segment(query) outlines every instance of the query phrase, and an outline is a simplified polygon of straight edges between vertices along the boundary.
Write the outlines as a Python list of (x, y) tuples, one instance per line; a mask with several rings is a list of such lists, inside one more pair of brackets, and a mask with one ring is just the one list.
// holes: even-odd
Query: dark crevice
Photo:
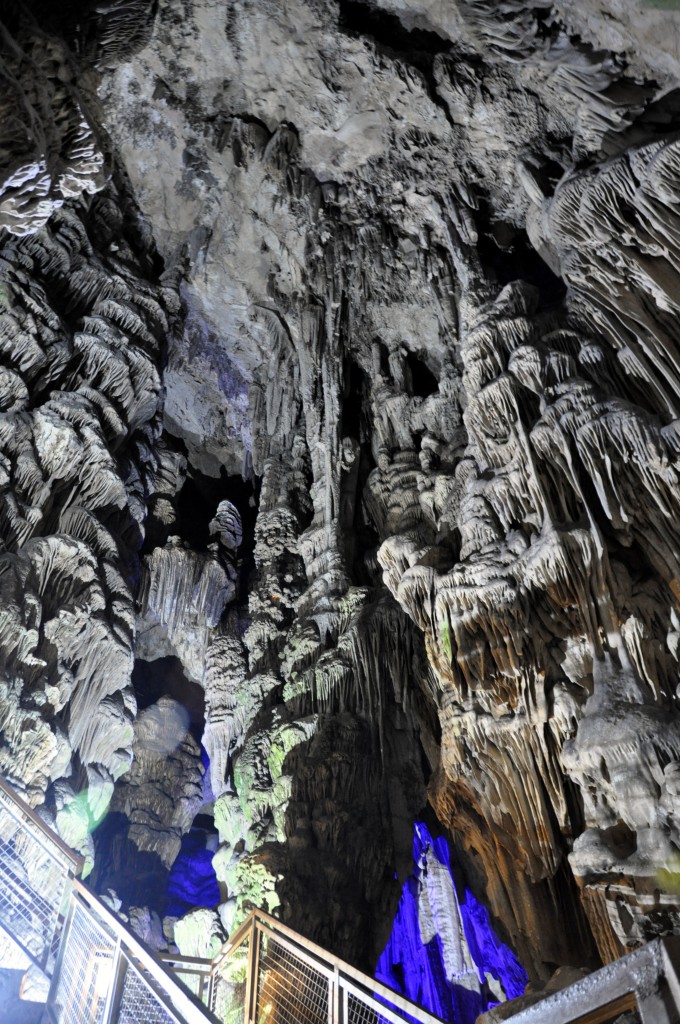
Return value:
[(339, 0), (339, 14), (338, 27), (344, 34), (358, 38), (364, 37), (372, 40), (378, 53), (392, 60), (398, 60), (419, 71), (425, 82), (429, 96), (433, 103), (442, 109), (448, 120), (450, 115), (446, 104), (438, 93), (433, 70), (434, 59), (438, 54), (451, 52), (453, 46), (452, 42), (433, 31), (417, 28), (408, 29), (397, 16), (376, 8), (360, 0)]
[(367, 426), (366, 417), (363, 411), (364, 398), (367, 393), (367, 386), (366, 375), (358, 364), (353, 360), (346, 360), (343, 377), (344, 381), (341, 427), (344, 436), (360, 441), (365, 438)]
[(239, 594), (246, 594), (248, 581), (254, 569), (255, 527), (258, 509), (260, 482), (257, 478), (246, 480), (237, 475), (229, 475), (223, 469), (220, 477), (211, 477), (191, 469), (177, 499), (178, 523), (173, 529), (194, 551), (205, 552), (215, 539), (210, 533), (209, 526), (221, 501), (228, 500), (236, 507), (241, 517), (243, 533), (243, 540), (237, 554), (237, 562), (239, 573)]
[(200, 742), (203, 732), (205, 720), (204, 692), (201, 686), (186, 677), (181, 663), (178, 658), (170, 656), (157, 659), (153, 661), (136, 660), (134, 666), (131, 679), (140, 711), (153, 705), (163, 696), (167, 696), (181, 703), (186, 710), (189, 717), (189, 728), (195, 739)]
[(415, 28), (407, 29), (398, 17), (359, 0), (339, 0), (339, 27), (344, 33), (370, 37), (380, 47), (396, 55), (407, 55), (410, 63), (417, 67), (419, 62), (430, 62), (436, 53), (448, 52), (452, 47), (451, 41), (430, 30)]
[(438, 390), (438, 380), (423, 360), (410, 351), (406, 356), (406, 366), (410, 380), (410, 390), (412, 395), (424, 398), (437, 392)]
[(479, 234), (478, 241), (478, 251), (483, 266), (496, 280), (501, 287), (519, 279), (530, 282), (539, 290), (542, 308), (547, 308), (561, 304), (566, 294), (566, 286), (562, 278), (555, 274), (532, 246), (525, 231), (504, 221), (496, 220), (486, 199), (480, 196), (475, 218)]
[(353, 549), (351, 553), (351, 572), (353, 581), (358, 585), (372, 586), (375, 582), (367, 566), (366, 559), (367, 553), (376, 550), (380, 543), (380, 537), (373, 524), (367, 516), (365, 505), (361, 497), (364, 492), (368, 478), (375, 465), (370, 443), (366, 441), (361, 445), (358, 457), (359, 463), (358, 469), (357, 490), (358, 498), (356, 504), (354, 518), (352, 525)]
[(209, 525), (215, 514), (217, 507), (221, 501), (228, 500), (239, 510), (243, 526), (244, 538), (242, 556), (247, 549), (250, 537), (254, 537), (254, 528), (257, 509), (256, 504), (256, 488), (252, 481), (245, 481), (241, 476), (229, 475), (223, 470), (220, 477), (211, 477), (191, 469), (178, 497), (179, 536), (197, 551), (206, 551), (213, 539), (210, 534)]

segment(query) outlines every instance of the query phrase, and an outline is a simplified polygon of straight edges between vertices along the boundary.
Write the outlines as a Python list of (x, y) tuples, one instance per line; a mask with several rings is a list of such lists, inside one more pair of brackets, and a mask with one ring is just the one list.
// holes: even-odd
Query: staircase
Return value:
[[(254, 911), (213, 960), (171, 956), (158, 957), (79, 880), (82, 862), (4, 781), (0, 779), (0, 929), (9, 936), (27, 963), (50, 979), (49, 996), (41, 1011), (40, 1024), (252, 1024), (351, 1024), (441, 1024), (437, 1019), (389, 989), (334, 957), (266, 914)], [(18, 1008), (15, 972), (9, 972), (5, 1006), (7, 1024), (35, 1024), (35, 1007)]]
[[(0, 962), (0, 1024), (361, 1024), (442, 1024), (434, 1016), (310, 942), (269, 915), (255, 910), (212, 960), (169, 955), (157, 957), (78, 879), (83, 863), (0, 778), (0, 927), (26, 964), (49, 979), (49, 995), (44, 1005), (19, 1000), (18, 983), (22, 973)], [(641, 1024), (680, 1024), (680, 939), (658, 939), (508, 1019), (510, 1024), (611, 1024), (624, 1013), (636, 1014)]]
[(44, 1004), (31, 1000), (21, 998), (21, 986), (23, 978), (23, 971), (16, 969), (0, 968), (0, 1024), (41, 1024), (44, 1011)]

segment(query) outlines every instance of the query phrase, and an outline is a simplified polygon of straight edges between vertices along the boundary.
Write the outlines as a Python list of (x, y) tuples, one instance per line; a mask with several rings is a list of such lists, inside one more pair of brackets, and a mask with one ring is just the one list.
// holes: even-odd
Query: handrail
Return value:
[[(202, 958), (164, 952), (158, 952), (157, 956), (175, 976), (179, 981), (189, 988), (200, 1001), (211, 1008), (211, 987), (213, 982), (212, 959)], [(196, 988), (191, 987), (196, 983)]]
[(164, 962), (169, 963), (178, 964), (181, 972), (185, 965), (187, 970), (194, 966), (197, 970), (204, 970), (209, 973), (213, 964), (213, 960), (209, 958), (186, 956), (179, 953), (175, 954), (167, 952), (160, 952), (156, 955)]
[[(375, 1002), (378, 1012), (395, 1024), (399, 1024), (403, 1019), (394, 1009), (410, 1018), (415, 1018), (424, 1024), (442, 1024), (441, 1019), (425, 1010), (401, 994), (359, 970), (314, 942), (306, 938), (266, 912), (255, 909), (231, 936), (212, 960), (212, 975), (216, 978), (236, 951), (249, 936), (254, 940), (257, 933), (274, 936), (281, 943), (328, 980), (330, 986), (341, 987), (360, 998)], [(249, 974), (259, 969), (253, 962), (251, 944)], [(257, 988), (257, 980), (254, 976), (249, 978), (250, 986)], [(338, 1024), (337, 1015), (329, 1013), (329, 1019)], [(249, 1022), (247, 1006), (245, 1024)]]
[(403, 995), (394, 991), (380, 981), (371, 977), (302, 935), (264, 911), (253, 910), (246, 921), (254, 920), (262, 922), (272, 931), (282, 934), (315, 955), (321, 961), (331, 965), (372, 993), (377, 995), (403, 1010), (411, 1016), (415, 1015), (425, 1024), (443, 1024), (440, 1018), (423, 1009)]
[(74, 877), (80, 876), (84, 866), (84, 857), (72, 850), (61, 838), (1, 776), (0, 778), (0, 791), (7, 797), (11, 804), (15, 805), (39, 832), (42, 839), (48, 843), (51, 848), (55, 847), (64, 859), (70, 865), (69, 869)]
[[(217, 1020), (201, 1001), (177, 979), (175, 973), (164, 964), (129, 927), (124, 924), (99, 898), (89, 891), (83, 883), (76, 880), (73, 887), (74, 896), (84, 903), (96, 917), (100, 919), (114, 935), (118, 943), (124, 945), (147, 974), (153, 978), (160, 990), (157, 994), (166, 1002), (170, 1002), (174, 1010), (182, 1014), (188, 1024), (220, 1024)], [(169, 990), (172, 994), (170, 999), (167, 994)]]
[(627, 1010), (637, 1010), (643, 1024), (677, 1024), (680, 1020), (680, 937), (665, 937), (650, 942), (578, 981), (507, 1019), (507, 1024), (605, 1024)]

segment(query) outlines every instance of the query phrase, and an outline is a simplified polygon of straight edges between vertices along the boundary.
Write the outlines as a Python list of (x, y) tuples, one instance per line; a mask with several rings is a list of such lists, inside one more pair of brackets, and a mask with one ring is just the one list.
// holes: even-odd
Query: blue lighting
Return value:
[[(207, 835), (205, 829), (194, 827), (183, 836), (180, 851), (170, 871), (167, 890), (167, 904), (165, 912), (167, 916), (180, 917), (196, 908), (213, 908), (220, 903), (220, 891), (212, 861), (215, 851), (206, 847)], [(205, 768), (204, 783), (204, 799), (209, 791), (209, 781), (206, 788), (205, 779), (209, 780), (209, 759), (206, 751), (201, 746), (201, 758)]]
[(168, 902), (165, 914), (179, 917), (196, 908), (214, 908), (220, 901), (220, 892), (212, 862), (214, 852), (206, 848), (206, 833), (200, 829), (192, 829), (183, 837), (180, 852), (171, 869), (167, 890)]
[[(433, 839), (425, 825), (420, 823), (415, 825), (413, 850), (416, 869), (404, 885), (391, 936), (377, 964), (376, 978), (441, 1018), (456, 1024), (473, 1024), (478, 1015), (498, 1003), (499, 998), (492, 993), (491, 986), (500, 995), (501, 988), (507, 1000), (523, 994), (528, 979), (524, 970), (511, 949), (499, 940), (495, 934), (486, 909), (466, 887), (463, 899), (458, 899), (448, 845), (444, 838)], [(434, 918), (440, 925), (445, 914), (450, 938), (443, 936), (440, 927), (425, 944), (421, 937), (421, 921), (424, 903), (432, 909)], [(455, 943), (460, 931), (470, 954), (456, 973), (451, 970), (451, 950), (444, 949), (447, 942)], [(432, 889), (432, 877), (439, 872), (439, 884)], [(445, 905), (432, 905), (437, 896)]]

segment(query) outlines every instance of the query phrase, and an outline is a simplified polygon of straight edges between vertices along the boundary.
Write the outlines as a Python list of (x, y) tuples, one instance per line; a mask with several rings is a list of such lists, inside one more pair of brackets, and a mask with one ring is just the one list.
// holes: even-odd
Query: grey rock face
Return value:
[(63, 42), (42, 33), (21, 5), (12, 5), (3, 15), (0, 57), (4, 87), (0, 155), (0, 220), (2, 227), (0, 270), (2, 467), (1, 474), (2, 679), (0, 683), (0, 769), (86, 858), (88, 871), (92, 863), (92, 830), (105, 813), (116, 781), (130, 766), (136, 701), (130, 683), (134, 634), (133, 580), (145, 513), (141, 492), (153, 490), (153, 449), (161, 383), (158, 368), (174, 295), (161, 289), (152, 270), (153, 253), (122, 176), (105, 174), (103, 148), (72, 56)]
[(189, 733), (186, 711), (180, 703), (165, 697), (140, 713), (135, 724), (133, 747), (133, 764), (123, 783), (117, 789), (110, 811), (124, 814), (129, 823), (128, 837), (138, 850), (157, 854), (165, 867), (169, 869), (179, 853), (181, 837), (188, 829), (203, 801), (201, 776), (203, 772), (198, 745)]
[[(680, 575), (678, 464), (680, 269), (677, 14), (619, 2), (375, 0), (161, 0), (153, 27), (148, 4), (123, 1), (62, 29), (82, 61), (17, 9), (0, 52), (13, 100), (41, 129), (30, 134), (8, 115), (0, 149), (0, 298), (4, 345), (0, 347), (0, 660), (0, 767), (91, 857), (89, 832), (111, 801), (130, 842), (169, 869), (197, 811), (212, 816), (221, 904), (177, 926), (176, 941), (194, 950), (204, 917), (215, 941), (255, 904), (274, 909), (312, 937), (367, 966), (379, 950), (409, 857), (410, 826), (426, 801), (455, 840), (463, 866), (535, 978), (546, 980), (554, 965), (584, 965), (680, 926), (676, 887), (680, 737), (677, 694)], [(176, 657), (204, 700), (199, 731), (211, 763), (203, 784), (196, 736), (164, 748), (181, 693), (157, 692), (138, 715), (130, 680), (134, 660)], [(159, 923), (135, 897), (135, 921)]]
[[(33, 144), (43, 136), (50, 144), (32, 157), (47, 168), (44, 189), (29, 187), (30, 173), (18, 173), (20, 150), (8, 145), (3, 151), (4, 209), (13, 211), (3, 236), (0, 300), (2, 307), (2, 524), (3, 633), (0, 764), (5, 775), (64, 829), (73, 845), (91, 854), (90, 831), (105, 812), (115, 780), (130, 767), (135, 701), (129, 679), (133, 663), (134, 609), (131, 583), (144, 513), (139, 501), (141, 481), (153, 472), (151, 451), (160, 387), (158, 368), (162, 337), (168, 326), (166, 299), (150, 273), (150, 251), (141, 238), (127, 194), (101, 175), (103, 157), (94, 157), (94, 135), (80, 137), (74, 112), (73, 69), (62, 45), (22, 28), (15, 39), (3, 36), (8, 58), (4, 73), (33, 90)], [(26, 203), (16, 197), (17, 173), (28, 190)], [(11, 62), (27, 51), (27, 64), (11, 71)], [(76, 197), (104, 189), (86, 203)]]

